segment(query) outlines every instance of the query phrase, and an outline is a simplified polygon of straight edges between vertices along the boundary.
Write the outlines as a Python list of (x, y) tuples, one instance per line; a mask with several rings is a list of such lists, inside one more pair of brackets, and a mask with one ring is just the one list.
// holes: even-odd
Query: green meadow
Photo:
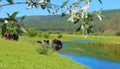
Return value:
[[(76, 63), (72, 59), (68, 59), (64, 56), (60, 56), (58, 52), (53, 51), (51, 50), (53, 49), (44, 49), (45, 53), (40, 53), (43, 49), (41, 44), (36, 44), (36, 41), (39, 40), (43, 41), (45, 39), (51, 40), (55, 38), (62, 40), (63, 43), (71, 45), (69, 46), (63, 47), (59, 52), (62, 53), (74, 55), (81, 56), (86, 56), (101, 59), (118, 62), (120, 62), (120, 43), (120, 37), (116, 36), (92, 36), (90, 35), (86, 38), (80, 35), (68, 34), (62, 34), (62, 38), (58, 38), (58, 34), (50, 34), (49, 38), (41, 37), (36, 37), (20, 36), (20, 37), (19, 41), (6, 40), (1, 38), (0, 39), (0, 69), (74, 69), (88, 69), (88, 67), (84, 65)], [(87, 42), (87, 43), (76, 42), (71, 39), (89, 40), (95, 40), (99, 42)], [(100, 42), (98, 41), (102, 41)], [(47, 54), (46, 52), (47, 50)]]
[(42, 46), (34, 43), (35, 41), (36, 40), (41, 38), (35, 37), (37, 38), (22, 37), (21, 36), (19, 41), (18, 41), (7, 40), (0, 38), (0, 69), (74, 69), (72, 68), (77, 69), (87, 69), (89, 68), (81, 64), (79, 64), (70, 59), (68, 59), (64, 56), (62, 57), (56, 52), (51, 53), (51, 52), (49, 53), (48, 51), (48, 54), (41, 54), (36, 50), (40, 50), (38, 49)]

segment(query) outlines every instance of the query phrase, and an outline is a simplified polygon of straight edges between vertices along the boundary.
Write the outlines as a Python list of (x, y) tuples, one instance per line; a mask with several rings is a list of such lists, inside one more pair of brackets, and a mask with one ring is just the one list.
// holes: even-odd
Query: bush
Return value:
[(96, 32), (94, 33), (90, 33), (93, 35), (97, 36), (101, 36), (104, 35), (100, 32)]
[(120, 31), (116, 31), (116, 35), (119, 36), (120, 36)]
[(116, 35), (115, 32), (104, 32), (103, 35), (106, 36), (115, 36)]
[(39, 37), (42, 37), (42, 32), (37, 32), (37, 36)]
[(43, 45), (39, 51), (40, 54), (46, 54), (47, 55), (48, 54), (48, 50), (50, 50), (46, 47), (44, 46)]
[(50, 36), (50, 34), (46, 33), (44, 33), (44, 37), (47, 38), (51, 37)]
[(62, 38), (62, 34), (58, 34), (58, 38)]
[(37, 35), (37, 31), (35, 29), (31, 28), (30, 28), (28, 29), (27, 30), (27, 35), (31, 37), (35, 37)]
[(41, 45), (41, 44), (37, 46), (37, 51), (39, 54), (50, 55), (55, 51), (53, 49), (48, 47), (44, 45)]

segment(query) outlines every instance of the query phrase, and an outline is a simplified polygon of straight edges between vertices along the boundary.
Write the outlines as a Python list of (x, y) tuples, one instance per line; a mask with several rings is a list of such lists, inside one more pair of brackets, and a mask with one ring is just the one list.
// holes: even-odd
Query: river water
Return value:
[(118, 63), (107, 61), (102, 60), (89, 57), (81, 56), (75, 56), (66, 54), (62, 54), (60, 55), (65, 56), (70, 59), (74, 60), (74, 61), (79, 63), (82, 64), (86, 65), (87, 66), (91, 69), (120, 69), (120, 64)]
[[(120, 63), (118, 63), (107, 61), (94, 58), (83, 56), (76, 56), (65, 54), (61, 54), (62, 56), (66, 56), (68, 58), (73, 60), (78, 63), (83, 64), (87, 66), (91, 69), (120, 69)], [(94, 42), (94, 40), (73, 40), (76, 42)], [(63, 44), (63, 48), (67, 46), (69, 46), (69, 44)]]

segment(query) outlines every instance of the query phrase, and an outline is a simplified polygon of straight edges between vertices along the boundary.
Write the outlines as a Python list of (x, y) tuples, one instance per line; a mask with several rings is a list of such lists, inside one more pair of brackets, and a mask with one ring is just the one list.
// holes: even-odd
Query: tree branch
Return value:
[(0, 7), (11, 5), (20, 4), (29, 4), (26, 2), (15, 2), (17, 3), (9, 4), (1, 4)]

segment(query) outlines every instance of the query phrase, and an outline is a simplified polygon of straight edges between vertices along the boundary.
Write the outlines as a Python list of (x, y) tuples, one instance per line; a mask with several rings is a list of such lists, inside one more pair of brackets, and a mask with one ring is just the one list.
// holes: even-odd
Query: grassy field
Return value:
[[(55, 52), (51, 54), (49, 52), (47, 55), (43, 54), (39, 54), (37, 50), (38, 49), (40, 48), (40, 45), (37, 45), (35, 42), (38, 40), (42, 40), (47, 39), (51, 41), (51, 40), (56, 38), (58, 39), (58, 34), (51, 34), (49, 38), (39, 37), (30, 37), (32, 38), (25, 36), (21, 36), (19, 40), (20, 41), (11, 41), (0, 38), (0, 69), (74, 69), (87, 69), (87, 67), (74, 62), (74, 61), (65, 57), (61, 57), (58, 53)], [(100, 43), (99, 42), (96, 44), (97, 43), (81, 43), (72, 41), (72, 39), (85, 39), (83, 36), (79, 35), (77, 35), (63, 34), (61, 39), (60, 37), (59, 39), (63, 41), (63, 43), (67, 43), (68, 44), (72, 46), (69, 46), (65, 47), (59, 52), (75, 55), (79, 55), (92, 57), (97, 58), (103, 59), (107, 60), (120, 62), (120, 46), (119, 48), (120, 37), (114, 36), (88, 36), (86, 39), (91, 40), (99, 40), (104, 42)], [(96, 46), (97, 44), (98, 46)], [(118, 45), (115, 45), (116, 44)]]
[(67, 57), (61, 57), (58, 53), (54, 52), (53, 54), (48, 55), (42, 54), (40, 54), (35, 50), (39, 47), (37, 47), (38, 45), (33, 44), (35, 43), (31, 43), (38, 39), (40, 38), (36, 37), (38, 38), (21, 37), (20, 36), (20, 40), (16, 42), (17, 41), (13, 41), (5, 40), (1, 38), (0, 39), (0, 69), (74, 69), (72, 68), (77, 69), (87, 69), (87, 67), (83, 65), (81, 65), (77, 63), (76, 63), (72, 60), (70, 59), (65, 58)]

